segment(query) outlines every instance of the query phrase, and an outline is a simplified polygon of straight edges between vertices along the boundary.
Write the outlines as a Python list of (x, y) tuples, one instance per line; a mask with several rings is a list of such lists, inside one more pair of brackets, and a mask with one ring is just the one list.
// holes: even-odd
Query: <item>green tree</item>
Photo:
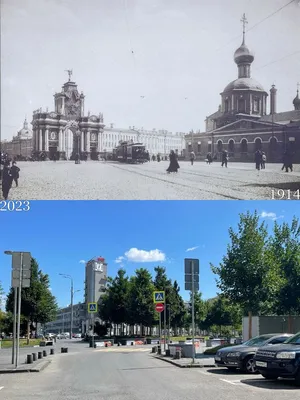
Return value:
[(212, 271), (218, 276), (217, 281), (217, 286), (228, 299), (232, 302), (238, 304), (242, 307), (244, 313), (248, 311), (249, 319), (249, 332), (251, 335), (252, 312), (257, 313), (261, 311), (263, 303), (268, 299), (268, 293), (265, 277), (269, 270), (266, 258), (265, 251), (268, 236), (267, 229), (264, 223), (259, 224), (259, 217), (256, 211), (252, 216), (249, 211), (245, 214), (240, 214), (237, 232), (230, 228), (229, 235), (231, 242), (228, 246), (227, 253), (218, 267), (211, 264)]
[[(294, 216), (291, 225), (285, 222), (281, 225), (275, 222), (272, 236), (269, 241), (268, 246), (268, 250), (273, 269), (276, 278), (276, 286), (273, 287), (273, 295), (275, 299), (275, 313), (285, 315), (300, 314), (300, 259), (300, 230), (299, 219)], [(289, 330), (291, 330), (291, 322), (289, 318)]]
[[(55, 319), (58, 308), (56, 298), (51, 294), (50, 287), (49, 276), (41, 271), (36, 260), (32, 257), (31, 262), (31, 280), (29, 288), (23, 288), (21, 292), (21, 297), (22, 301), (21, 308), (21, 313), (27, 323), (27, 338), (29, 341), (30, 333), (30, 325), (39, 323), (44, 324)], [(6, 312), (13, 312), (14, 291), (12, 287), (7, 297), (6, 308)]]
[(114, 279), (110, 279), (107, 291), (101, 303), (99, 312), (100, 318), (105, 321), (113, 323), (117, 325), (127, 323), (129, 319), (128, 310), (127, 306), (128, 302), (129, 290), (130, 286), (128, 277), (126, 277), (126, 271), (123, 269), (118, 269), (117, 275)]
[(135, 271), (135, 276), (130, 277), (130, 284), (128, 300), (127, 306), (128, 308), (129, 323), (134, 324), (140, 324), (142, 328), (142, 334), (144, 334), (144, 326), (148, 327), (152, 327), (155, 319), (154, 311), (153, 298), (154, 284), (153, 286), (152, 278), (150, 273), (147, 269), (141, 268)]

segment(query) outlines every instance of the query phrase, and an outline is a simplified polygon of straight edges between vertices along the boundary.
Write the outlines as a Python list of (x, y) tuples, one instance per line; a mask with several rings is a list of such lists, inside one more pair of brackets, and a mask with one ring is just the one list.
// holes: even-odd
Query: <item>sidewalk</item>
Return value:
[[(49, 355), (50, 351), (49, 350), (50, 347), (28, 347), (24, 348), (20, 348), (19, 357), (19, 364), (17, 370), (14, 364), (11, 363), (12, 359), (12, 354), (11, 349), (0, 349), (0, 374), (9, 373), (35, 372), (40, 372), (51, 363), (51, 358), (54, 357)], [(37, 353), (43, 350), (47, 350), (47, 358), (39, 359), (31, 364), (26, 364), (27, 354)]]
[(180, 368), (205, 368), (216, 367), (214, 360), (214, 357), (201, 354), (198, 354), (196, 359), (195, 360), (194, 364), (192, 364), (192, 359), (190, 358), (184, 358), (178, 359), (176, 360), (171, 357), (167, 357), (164, 355), (159, 356), (157, 355), (153, 355), (154, 358), (167, 362)]

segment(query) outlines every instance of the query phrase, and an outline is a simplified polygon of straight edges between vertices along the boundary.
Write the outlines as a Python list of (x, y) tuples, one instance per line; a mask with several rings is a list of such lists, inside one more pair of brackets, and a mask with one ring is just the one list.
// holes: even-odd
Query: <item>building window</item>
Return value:
[(212, 151), (212, 145), (210, 142), (208, 145), (208, 152), (211, 153)]
[(225, 112), (229, 112), (229, 101), (227, 98), (225, 101)]
[(245, 111), (245, 100), (243, 99), (239, 99), (238, 104), (238, 112), (244, 113)]
[(253, 112), (254, 112), (258, 113), (259, 111), (259, 99), (255, 98), (253, 101)]
[(241, 152), (243, 153), (247, 153), (247, 150), (248, 144), (246, 139), (242, 139), (241, 144)]
[[(200, 153), (201, 153), (201, 144), (198, 144), (197, 147), (197, 152)], [(177, 149), (177, 151), (178, 151), (178, 150)]]

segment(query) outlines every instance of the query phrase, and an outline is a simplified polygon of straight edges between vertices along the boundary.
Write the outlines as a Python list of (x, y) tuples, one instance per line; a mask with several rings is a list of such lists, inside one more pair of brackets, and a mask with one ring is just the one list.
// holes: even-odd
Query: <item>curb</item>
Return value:
[(155, 358), (164, 361), (180, 368), (210, 368), (214, 367), (215, 369), (216, 365), (214, 364), (193, 364), (181, 365), (177, 363), (174, 361), (157, 356), (152, 356)]
[(36, 367), (32, 367), (32, 368), (28, 366), (27, 368), (25, 367), (18, 369), (7, 369), (1, 370), (0, 368), (0, 374), (10, 374), (21, 373), (36, 372), (40, 372), (46, 368), (51, 362), (50, 360), (47, 360), (40, 362)]

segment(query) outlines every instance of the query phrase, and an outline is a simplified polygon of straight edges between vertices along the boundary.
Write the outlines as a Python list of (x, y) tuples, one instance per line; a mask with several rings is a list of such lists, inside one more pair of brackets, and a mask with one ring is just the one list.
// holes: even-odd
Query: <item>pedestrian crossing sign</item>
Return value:
[(165, 292), (163, 291), (154, 291), (154, 304), (165, 303)]
[(88, 313), (97, 313), (98, 309), (98, 306), (96, 302), (90, 302), (92, 303), (88, 303)]

